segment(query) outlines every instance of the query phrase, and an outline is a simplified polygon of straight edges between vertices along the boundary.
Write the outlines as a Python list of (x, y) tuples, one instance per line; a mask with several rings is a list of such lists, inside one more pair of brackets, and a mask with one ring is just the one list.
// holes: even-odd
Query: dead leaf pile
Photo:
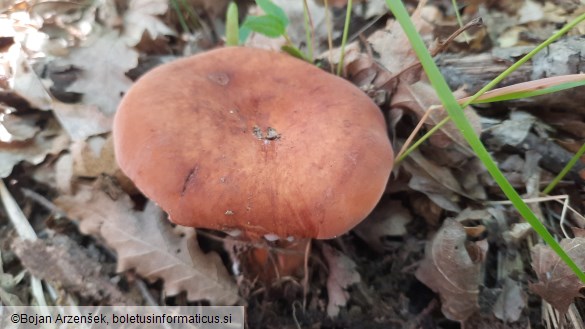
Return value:
[(412, 216), (408, 209), (403, 206), (399, 201), (393, 200), (384, 203), (373, 211), (369, 216), (368, 220), (361, 223), (354, 229), (354, 232), (375, 250), (379, 252), (383, 252), (390, 247), (386, 244), (386, 239), (390, 237), (399, 237), (404, 236), (408, 233), (406, 227), (412, 220)]
[[(538, 282), (531, 284), (530, 289), (539, 295), (553, 306), (560, 312), (564, 314), (568, 311), (569, 307), (573, 302), (574, 298), (585, 298), (581, 291), (585, 286), (572, 271), (551, 248), (543, 244), (538, 244), (532, 248), (532, 252), (533, 268), (538, 278)], [(563, 239), (560, 243), (561, 246), (574, 261), (579, 268), (585, 268), (585, 237), (578, 237), (571, 239)]]
[(472, 243), (468, 241), (464, 227), (454, 219), (447, 219), (431, 241), (427, 245), (424, 258), (416, 272), (416, 277), (422, 282), (440, 295), (442, 303), (442, 311), (448, 318), (453, 320), (464, 321), (479, 309), (478, 300), (482, 266), (487, 250), (487, 242), (483, 241)]
[(78, 192), (75, 196), (62, 196), (55, 201), (69, 216), (80, 220), (80, 230), (85, 234), (89, 234), (103, 238), (118, 254), (118, 272), (134, 269), (140, 274), (150, 280), (164, 279), (166, 294), (170, 296), (186, 291), (188, 300), (208, 299), (212, 304), (230, 305), (238, 301), (237, 288), (218, 255), (214, 253), (205, 254), (198, 248), (194, 229), (180, 228), (173, 228), (160, 208), (150, 202), (142, 212), (133, 210), (133, 204), (129, 197), (120, 190), (114, 199), (97, 187), (81, 186)]
[(340, 252), (327, 245), (323, 245), (322, 251), (329, 268), (329, 273), (327, 281), (328, 300), (327, 309), (328, 316), (333, 317), (337, 316), (339, 314), (340, 308), (346, 305), (349, 299), (349, 294), (346, 289), (352, 284), (359, 283), (361, 279), (359, 274), (356, 269), (356, 264), (349, 258)]
[[(216, 251), (205, 253), (199, 248), (195, 229), (172, 226), (160, 208), (142, 198), (116, 165), (111, 137), (112, 121), (118, 104), (134, 79), (154, 65), (186, 54), (221, 45), (227, 0), (181, 0), (196, 10), (186, 14), (196, 24), (185, 29), (168, 0), (95, 1), (20, 1), (14, 4), (0, 2), (0, 178), (8, 178), (14, 191), (29, 189), (28, 180), (41, 189), (34, 198), (25, 192), (23, 208), (30, 222), (45, 230), (46, 239), (33, 242), (16, 240), (10, 246), (24, 268), (18, 275), (4, 273), (0, 257), (0, 298), (4, 304), (19, 305), (28, 302), (18, 289), (28, 271), (56, 287), (61, 298), (70, 294), (110, 304), (135, 302), (107, 277), (102, 264), (90, 256), (87, 249), (50, 229), (61, 209), (95, 245), (116, 251), (118, 273), (132, 271), (151, 282), (162, 280), (164, 297), (184, 293), (188, 301), (208, 300), (212, 304), (227, 305), (239, 303), (238, 288)], [(354, 232), (365, 251), (378, 254), (382, 268), (399, 267), (410, 276), (414, 270), (425, 234), (439, 228), (429, 243), (415, 276), (439, 295), (446, 318), (466, 323), (474, 313), (484, 317), (483, 275), (492, 275), (497, 284), (489, 290), (489, 317), (506, 322), (521, 321), (527, 307), (526, 278), (521, 248), (532, 229), (513, 212), (484, 205), (487, 198), (502, 195), (452, 122), (447, 124), (395, 168), (391, 181), (379, 207)], [(534, 1), (501, 2), (473, 0), (462, 9), (464, 22), (482, 15), (486, 27), (471, 32), (470, 44), (462, 34), (443, 48), (442, 41), (457, 28), (452, 11), (421, 0), (411, 19), (430, 50), (449, 49), (457, 54), (445, 54), (443, 69), (452, 74), (457, 97), (465, 97), (464, 87), (474, 91), (526, 52), (526, 46), (551, 35), (560, 26), (583, 12), (576, 1)], [(424, 119), (421, 134), (447, 117), (421, 68), (399, 23), (390, 17), (384, 0), (354, 1), (353, 21), (361, 21), (345, 50), (344, 75), (369, 95), (387, 116), (394, 149), (398, 152), (418, 122)], [(580, 146), (584, 134), (582, 90), (577, 89), (548, 103), (532, 100), (518, 102), (523, 109), (483, 118), (472, 108), (464, 109), (468, 120), (486, 142), (507, 178), (528, 197), (537, 197), (543, 182), (552, 180), (542, 168), (555, 173)], [(360, 301), (350, 288), (368, 276), (351, 258), (324, 243), (318, 261), (308, 261), (318, 269), (329, 269), (315, 291), (307, 291), (308, 307), (301, 312), (293, 306), (295, 325), (309, 328), (302, 320), (313, 310), (325, 310), (330, 321), (345, 317), (341, 310), (351, 301), (364, 310), (375, 303), (385, 310), (388, 301)], [(564, 314), (576, 297), (583, 297), (584, 286), (550, 248), (539, 244), (532, 249), (533, 268), (539, 280), (529, 288)], [(529, 69), (516, 71), (505, 83), (558, 74), (578, 73), (582, 67), (577, 59), (583, 51), (583, 24), (571, 32), (577, 37), (561, 40), (534, 58)], [(346, 0), (329, 0), (329, 13), (320, 0), (306, 2), (309, 7), (316, 57), (332, 67), (340, 62), (341, 49), (328, 49), (327, 15), (333, 17), (333, 39), (339, 39)], [(288, 32), (293, 43), (307, 51), (303, 1), (274, 0), (290, 17)], [(260, 304), (261, 317), (268, 315), (270, 288), (250, 283), (247, 305)], [(581, 268), (585, 268), (585, 237), (563, 240), (561, 244)], [(279, 49), (285, 41), (252, 34), (247, 46)], [(487, 246), (486, 233), (498, 262), (494, 269), (484, 269)], [(553, 127), (572, 137), (562, 143), (570, 152), (560, 152)], [(567, 181), (585, 178), (584, 163), (568, 174)], [(401, 291), (390, 298), (404, 314), (407, 307)], [(583, 190), (568, 188), (572, 204), (585, 206), (579, 199)], [(243, 14), (252, 1), (237, 1)], [(424, 229), (411, 235), (411, 227), (419, 227), (424, 218)], [(485, 49), (492, 43), (501, 47), (488, 54)], [(540, 104), (550, 107), (540, 112), (529, 109)], [(392, 262), (395, 251), (405, 258)], [(331, 327), (355, 327), (335, 322)], [(536, 212), (545, 212), (538, 205), (531, 205)], [(474, 228), (464, 227), (460, 222), (471, 222)], [(326, 284), (328, 302), (322, 301)], [(258, 7), (252, 6), (249, 13), (257, 14)], [(554, 206), (548, 212), (557, 215)]]

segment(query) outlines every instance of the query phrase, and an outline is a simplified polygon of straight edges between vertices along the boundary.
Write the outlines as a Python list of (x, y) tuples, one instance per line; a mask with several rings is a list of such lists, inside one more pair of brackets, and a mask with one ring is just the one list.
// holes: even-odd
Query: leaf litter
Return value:
[[(133, 186), (121, 175), (112, 157), (110, 134), (112, 118), (120, 98), (132, 83), (127, 74), (149, 60), (204, 49), (215, 45), (208, 31), (196, 31), (196, 38), (182, 32), (166, 0), (134, 0), (121, 5), (115, 1), (82, 4), (44, 3), (30, 8), (34, 21), (7, 12), (0, 20), (15, 45), (0, 57), (3, 78), (0, 85), (1, 129), (7, 132), (0, 140), (0, 174), (14, 183), (15, 195), (32, 180), (91, 238), (91, 243), (117, 253), (117, 274), (130, 276), (131, 270), (152, 282), (162, 279), (161, 294), (178, 303), (206, 299), (215, 304), (241, 303), (237, 288), (244, 289), (241, 282), (235, 283), (218, 254), (225, 252), (219, 246), (203, 253), (194, 230), (171, 226), (157, 206), (141, 200)], [(295, 312), (303, 327), (351, 327), (358, 317), (363, 323), (394, 323), (382, 315), (366, 318), (372, 310), (414, 325), (435, 320), (432, 301), (417, 308), (425, 293), (412, 285), (414, 275), (434, 291), (446, 317), (481, 328), (528, 325), (527, 309), (534, 312), (526, 297), (534, 291), (561, 311), (570, 309), (582, 286), (547, 247), (537, 245), (531, 252), (538, 282), (524, 272), (526, 245), (534, 238), (528, 226), (507, 208), (492, 208), (483, 202), (502, 196), (452, 125), (446, 125), (396, 169), (380, 208), (353, 233), (323, 245), (322, 254), (310, 253), (306, 294), (299, 296), (284, 288), (285, 303), (307, 298), (306, 308)], [(396, 151), (401, 147), (415, 124), (438, 102), (396, 21), (385, 18), (384, 1), (372, 0), (356, 5), (352, 22), (362, 19), (374, 25), (348, 45), (344, 70), (391, 118), (391, 133)], [(577, 110), (560, 116), (556, 109), (531, 110), (524, 107), (506, 116), (466, 108), (466, 114), (478, 133), (482, 133), (505, 172), (528, 197), (536, 196), (540, 185), (559, 170), (546, 165), (548, 149), (533, 154), (521, 148), (533, 137), (559, 139), (557, 143), (573, 150), (580, 146), (582, 113)], [(28, 302), (21, 293), (23, 268), (72, 294), (95, 300), (127, 298), (126, 293), (105, 279), (101, 262), (88, 259), (86, 266), (76, 266), (86, 247), (72, 242), (63, 242), (44, 223), (47, 211), (26, 198), (18, 198), (26, 212), (49, 237), (34, 243), (15, 240), (10, 246), (0, 244), (3, 259), (15, 251), (22, 264), (3, 263), (12, 273), (0, 273), (0, 298), (13, 304)], [(461, 59), (462, 48), (485, 52), (490, 41), (504, 45), (529, 44), (580, 12), (566, 3), (523, 1), (516, 5), (475, 1), (462, 11), (467, 18), (480, 13), (487, 22), (484, 33), (474, 34), (471, 47), (457, 40), (446, 48)], [(431, 49), (437, 47), (456, 27), (447, 10), (432, 1), (427, 6), (422, 1), (413, 14), (413, 21)], [(253, 284), (247, 297), (252, 321), (260, 321), (262, 327), (294, 327), (295, 321), (266, 316), (271, 313), (290, 315), (290, 307), (274, 308), (273, 287), (259, 287)], [(223, 12), (228, 1), (191, 1), (205, 25), (221, 29)], [(297, 44), (304, 43), (302, 5), (279, 1), (291, 19), (290, 32)], [(326, 48), (325, 8), (308, 1), (319, 45)], [(584, 207), (581, 190), (569, 181), (561, 182), (575, 208)], [(555, 228), (558, 208), (538, 206), (533, 207)], [(315, 56), (336, 65), (340, 54), (338, 47), (322, 54), (322, 47)], [(445, 117), (443, 110), (432, 110), (422, 130), (429, 129)], [(448, 218), (453, 217), (474, 228), (487, 226), (487, 240), (470, 235), (471, 229)], [(43, 252), (46, 268), (39, 268), (25, 251), (34, 249)], [(575, 246), (573, 258), (580, 261), (578, 238), (562, 240), (567, 247)], [(488, 291), (496, 292), (486, 314), (477, 305), (486, 299)], [(428, 241), (424, 259), (418, 251), (422, 242)], [(82, 286), (91, 282), (92, 287), (109, 287), (99, 292)], [(364, 292), (363, 285), (376, 285), (376, 291)], [(344, 6), (346, 1), (330, 1), (329, 6)], [(568, 227), (582, 224), (568, 216)], [(256, 46), (274, 46), (262, 39)], [(13, 241), (1, 230), (2, 241)], [(340, 36), (340, 28), (334, 28), (333, 38)], [(338, 18), (343, 9), (328, 13)], [(465, 86), (457, 92), (464, 98)], [(327, 320), (314, 314), (328, 314)], [(551, 123), (556, 132), (542, 122)], [(359, 309), (366, 317), (356, 316)]]
[(98, 236), (117, 252), (118, 260), (117, 272), (133, 269), (151, 281), (164, 278), (165, 289), (167, 296), (174, 296), (185, 290), (189, 300), (207, 299), (214, 304), (234, 304), (238, 298), (236, 285), (228, 274), (218, 255), (214, 253), (205, 254), (198, 247), (193, 229), (172, 226), (166, 219), (164, 213), (152, 203), (148, 203), (143, 211), (135, 211), (129, 197), (122, 191), (116, 191), (117, 198), (113, 199), (107, 194), (94, 186), (80, 186), (79, 191), (73, 196), (62, 196), (54, 200), (69, 216), (80, 220), (80, 229), (82, 233)]

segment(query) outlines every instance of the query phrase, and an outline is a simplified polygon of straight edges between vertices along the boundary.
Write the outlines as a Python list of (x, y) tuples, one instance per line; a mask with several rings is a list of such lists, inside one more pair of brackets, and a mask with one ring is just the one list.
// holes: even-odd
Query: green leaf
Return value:
[(275, 16), (271, 15), (266, 15), (262, 16), (248, 16), (244, 22), (243, 26), (253, 31), (264, 35), (271, 38), (276, 38), (284, 35), (285, 31), (285, 27), (279, 18)]
[(285, 29), (289, 25), (289, 21), (283, 9), (278, 6), (275, 4), (270, 0), (256, 0), (256, 4), (264, 11), (264, 13), (270, 16), (274, 16), (278, 18), (281, 22)]
[(249, 36), (252, 31), (252, 30), (245, 26), (241, 26), (239, 30), (239, 40), (240, 44), (245, 44), (245, 43)]

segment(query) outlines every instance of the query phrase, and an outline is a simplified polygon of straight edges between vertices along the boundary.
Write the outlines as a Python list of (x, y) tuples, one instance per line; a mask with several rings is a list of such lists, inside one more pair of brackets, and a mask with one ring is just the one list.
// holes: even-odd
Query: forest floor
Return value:
[[(585, 287), (518, 214), (453, 124), (446, 125), (394, 167), (384, 195), (372, 214), (353, 230), (337, 239), (313, 241), (306, 254), (307, 264), (293, 275), (260, 280), (251, 271), (233, 272), (250, 246), (220, 232), (172, 226), (162, 211), (137, 190), (116, 164), (111, 130), (118, 103), (137, 78), (158, 65), (224, 45), (226, 1), (109, 0), (105, 1), (0, 1), (0, 175), (0, 302), (5, 305), (28, 305), (40, 303), (31, 289), (31, 277), (41, 278), (47, 305), (234, 305), (245, 305), (248, 328), (585, 328)], [(541, 193), (585, 142), (585, 88), (580, 87), (532, 98), (479, 105), (466, 109), (466, 115), (508, 180), (578, 265), (585, 270), (585, 157), (580, 160), (547, 196)], [(582, 0), (468, 1), (458, 9), (464, 24), (482, 18), (457, 37), (445, 43), (459, 28), (451, 1), (437, 0), (418, 6), (416, 1), (405, 2), (415, 24), (430, 50), (437, 49), (435, 60), (458, 98), (468, 97), (571, 20), (585, 13)], [(399, 152), (426, 112), (440, 102), (423, 74), (403, 32), (382, 0), (354, 1), (342, 75), (369, 95), (384, 113), (395, 154)], [(329, 0), (330, 9), (311, 1), (273, 0), (289, 16), (288, 40), (251, 33), (245, 46), (278, 50), (289, 41), (307, 53), (303, 2), (310, 13), (313, 51), (317, 65), (327, 71), (338, 66), (347, 0)], [(585, 24), (580, 24), (500, 83), (497, 87), (585, 72)], [(448, 115), (441, 109), (432, 111), (415, 140)], [(238, 1), (240, 18), (261, 13), (252, 1)]]

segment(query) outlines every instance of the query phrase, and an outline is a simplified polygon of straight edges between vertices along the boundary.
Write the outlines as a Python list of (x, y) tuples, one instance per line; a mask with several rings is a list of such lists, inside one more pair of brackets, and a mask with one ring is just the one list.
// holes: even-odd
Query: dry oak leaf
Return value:
[(97, 105), (75, 104), (70, 104), (61, 102), (57, 100), (53, 100), (53, 112), (63, 128), (68, 134), (73, 141), (83, 141), (92, 136), (102, 134), (111, 131), (113, 119), (101, 112)]
[(7, 143), (0, 141), (0, 178), (4, 178), (10, 175), (14, 166), (23, 161), (36, 165), (41, 164), (49, 154), (58, 154), (69, 146), (69, 138), (60, 128), (55, 120), (50, 120), (42, 130), (35, 134), (32, 138), (22, 141), (16, 141)]
[[(394, 74), (416, 62), (417, 58), (400, 24), (396, 20), (392, 20), (387, 23), (386, 29), (381, 29), (373, 33), (368, 39), (374, 51), (380, 55), (379, 63)], [(433, 36), (433, 32), (435, 28), (431, 23), (438, 14), (438, 9), (432, 6), (425, 6), (426, 1), (420, 1), (416, 9), (411, 15), (411, 19), (419, 33), (429, 44)], [(420, 72), (418, 68), (415, 73)], [(401, 80), (406, 77), (402, 76)], [(410, 80), (407, 77), (406, 81)]]
[(159, 19), (156, 15), (162, 15), (166, 13), (168, 9), (168, 0), (130, 0), (128, 9), (124, 15), (124, 36), (128, 45), (133, 46), (137, 45), (141, 40), (144, 32), (147, 31), (151, 38), (154, 39), (161, 35), (175, 35), (176, 33), (172, 30)]
[(85, 45), (73, 49), (69, 55), (55, 60), (58, 66), (67, 67), (72, 66), (82, 70), (81, 75), (66, 90), (83, 94), (82, 103), (88, 105), (96, 105), (106, 115), (113, 115), (122, 96), (133, 83), (125, 74), (129, 70), (136, 67), (138, 62), (138, 53), (127, 45), (124, 39), (120, 37), (119, 33), (114, 31), (108, 31), (92, 40)]
[(208, 300), (215, 305), (232, 305), (238, 301), (237, 288), (218, 255), (214, 253), (205, 254), (198, 247), (194, 229), (173, 226), (164, 217), (164, 212), (150, 201), (144, 211), (134, 211), (131, 199), (119, 190), (117, 200), (113, 200), (104, 191), (88, 186), (81, 186), (76, 196), (63, 196), (54, 201), (71, 217), (80, 219), (80, 230), (86, 234), (100, 235), (118, 254), (118, 272), (134, 269), (142, 276), (152, 281), (163, 278), (165, 293), (170, 296), (186, 291), (188, 300)]
[(495, 317), (507, 323), (519, 321), (523, 311), (526, 307), (527, 301), (527, 296), (524, 287), (518, 282), (508, 278), (505, 279), (502, 291), (493, 308), (493, 313)]
[(354, 283), (359, 283), (361, 279), (360, 275), (356, 269), (356, 264), (349, 258), (340, 252), (327, 245), (323, 245), (322, 251), (328, 265), (329, 271), (329, 275), (327, 281), (327, 289), (329, 301), (327, 307), (327, 314), (331, 317), (336, 317), (339, 313), (341, 307), (345, 306), (349, 298), (349, 293), (347, 292), (347, 288)]
[(449, 320), (464, 321), (480, 308), (478, 302), (482, 263), (487, 251), (487, 241), (471, 242), (467, 241), (465, 229), (460, 223), (452, 219), (446, 219), (441, 227), (431, 242), (427, 244), (424, 258), (415, 274), (420, 281), (439, 294), (442, 302), (442, 312)]
[(407, 234), (406, 226), (412, 221), (412, 216), (410, 212), (407, 208), (403, 207), (401, 202), (396, 200), (387, 200), (387, 202), (382, 203), (369, 215), (367, 219), (360, 223), (353, 231), (372, 248), (379, 252), (384, 252), (388, 247), (386, 239), (389, 237), (403, 236)]
[[(575, 297), (585, 298), (585, 296), (579, 291), (585, 287), (585, 285), (560, 258), (551, 248), (543, 244), (538, 244), (533, 247), (531, 252), (533, 261), (532, 266), (538, 278), (538, 282), (530, 285), (530, 289), (539, 295), (564, 315), (567, 312), (569, 307), (573, 302)], [(560, 243), (561, 246), (581, 270), (585, 268), (585, 237), (577, 237), (572, 239), (563, 239)]]

